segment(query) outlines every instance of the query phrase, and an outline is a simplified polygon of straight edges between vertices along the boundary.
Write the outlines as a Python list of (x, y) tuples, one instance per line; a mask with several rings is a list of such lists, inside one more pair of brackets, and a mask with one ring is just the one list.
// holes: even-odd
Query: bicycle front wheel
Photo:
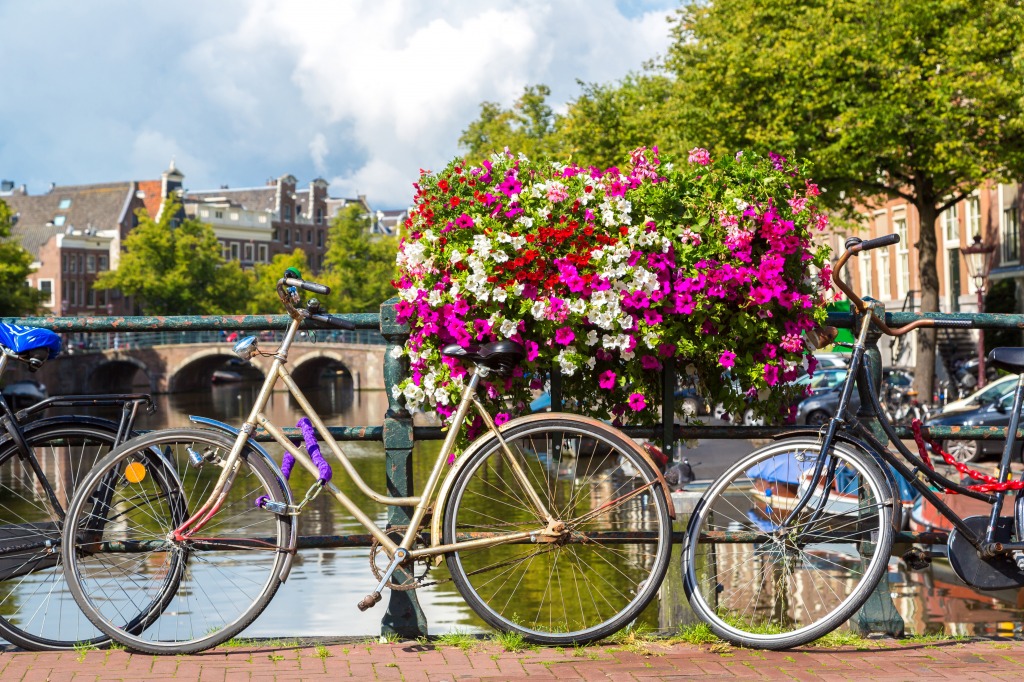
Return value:
[[(779, 650), (808, 643), (839, 627), (866, 601), (877, 582), (884, 576), (893, 540), (893, 490), (871, 456), (843, 443), (836, 443), (825, 455), (820, 477), (813, 478), (822, 445), (814, 438), (792, 438), (758, 449), (728, 470), (705, 493), (690, 519), (683, 554), (684, 585), (692, 608), (718, 636), (740, 646)], [(809, 493), (809, 504), (790, 521), (785, 522), (804, 494)]]
[(116, 441), (117, 423), (60, 416), (24, 426), (23, 436), (31, 454), (25, 457), (10, 437), (0, 444), (0, 608), (0, 637), (22, 648), (30, 650), (68, 650), (77, 644), (100, 645), (108, 639), (82, 613), (71, 597), (64, 579), (59, 549), (65, 508), (90, 467), (111, 451)]
[[(655, 471), (624, 434), (602, 424), (572, 415), (554, 415), (513, 426), (503, 431), (508, 453), (494, 436), (466, 460), (456, 477), (445, 510), (443, 535), (446, 545), (481, 538), (509, 538), (504, 544), (466, 546), (445, 556), (457, 589), (482, 620), (498, 630), (518, 632), (532, 642), (555, 645), (590, 642), (608, 636), (635, 620), (656, 594), (670, 560), (672, 524), (665, 492)], [(538, 513), (536, 498), (551, 515), (550, 522)], [(656, 625), (656, 613), (647, 617)]]
[[(63, 554), (70, 591), (87, 617), (107, 635), (132, 650), (154, 654), (193, 653), (217, 645), (243, 630), (262, 612), (279, 587), (287, 553), (290, 530), (288, 518), (263, 509), (256, 502), (263, 497), (280, 504), (287, 500), (283, 482), (263, 455), (247, 446), (242, 450), (230, 489), (206, 524), (184, 539), (175, 539), (173, 532), (204, 504), (227, 463), (234, 439), (226, 434), (202, 429), (167, 429), (135, 438), (113, 452), (91, 471), (68, 509)], [(174, 482), (169, 493), (163, 481)], [(141, 623), (134, 614), (144, 614)]]

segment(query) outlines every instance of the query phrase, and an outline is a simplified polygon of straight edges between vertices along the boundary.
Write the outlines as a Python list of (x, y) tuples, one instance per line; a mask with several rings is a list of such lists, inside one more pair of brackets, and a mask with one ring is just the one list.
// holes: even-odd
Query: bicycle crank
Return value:
[(403, 548), (398, 548), (383, 575), (375, 590), (360, 601), (357, 605), (360, 611), (365, 611), (380, 602), (382, 598), (381, 592), (385, 587), (396, 569), (408, 558), (409, 552)]

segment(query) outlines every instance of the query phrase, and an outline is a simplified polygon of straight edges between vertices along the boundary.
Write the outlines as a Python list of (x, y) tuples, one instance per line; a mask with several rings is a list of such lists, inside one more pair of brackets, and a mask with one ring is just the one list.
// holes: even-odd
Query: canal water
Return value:
[[(266, 610), (244, 633), (251, 637), (326, 636), (369, 636), (378, 633), (388, 598), (368, 612), (360, 612), (355, 604), (375, 587), (366, 548), (303, 550), (297, 556), (289, 579)], [(953, 574), (946, 560), (939, 557), (924, 571), (908, 571), (900, 559), (892, 559), (887, 582), (895, 605), (905, 621), (907, 634), (1020, 635), (1024, 616), (1024, 591), (979, 592), (964, 585)], [(156, 396), (157, 413), (140, 417), (136, 427), (143, 430), (188, 425), (190, 413), (239, 425), (255, 399), (259, 383), (214, 384), (207, 391)], [(329, 426), (382, 425), (388, 402), (383, 391), (353, 391), (349, 380), (325, 380), (308, 397)], [(487, 629), (464, 603), (450, 582), (417, 591), (432, 636), (455, 630), (486, 633)], [(660, 600), (653, 603), (642, 617), (646, 623), (671, 631), (694, 618), (684, 603), (677, 548)], [(321, 495), (299, 519), (300, 535), (339, 535), (365, 532), (329, 496)], [(750, 450), (735, 442), (703, 441), (687, 454), (700, 477), (715, 477), (738, 453)], [(385, 490), (384, 454), (381, 443), (341, 443), (362, 477), (376, 490)], [(288, 393), (274, 393), (266, 411), (276, 425), (293, 426), (301, 413)], [(414, 455), (414, 481), (424, 481), (440, 446), (437, 442), (418, 443)], [(335, 477), (337, 483), (383, 525), (387, 508), (368, 501)], [(428, 579), (443, 580), (449, 576), (443, 564), (433, 569)], [(267, 449), (280, 462), (279, 447), (270, 442)], [(295, 487), (292, 492), (299, 496), (305, 491)], [(686, 522), (681, 514), (677, 530)]]

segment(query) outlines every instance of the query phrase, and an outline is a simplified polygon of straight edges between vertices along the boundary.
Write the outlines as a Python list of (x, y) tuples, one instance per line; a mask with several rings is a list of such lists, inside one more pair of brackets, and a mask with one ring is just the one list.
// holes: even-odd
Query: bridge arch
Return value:
[[(204, 389), (209, 387), (213, 379), (214, 372), (237, 358), (228, 348), (216, 347), (198, 351), (192, 354), (172, 368), (168, 374), (167, 383), (167, 391), (172, 393), (186, 391)], [(265, 370), (256, 363), (251, 364), (255, 372), (261, 375), (265, 375)], [(240, 371), (245, 368), (238, 366)]]
[[(145, 392), (154, 392), (157, 388), (146, 364), (134, 357), (128, 356), (123, 356), (101, 362), (93, 367), (86, 380), (85, 393), (119, 393), (130, 392), (137, 389), (140, 384), (145, 386)], [(144, 381), (137, 381), (139, 375), (144, 376)]]
[(345, 384), (351, 387), (353, 383), (353, 375), (348, 362), (342, 353), (333, 350), (322, 349), (311, 352), (307, 352), (300, 357), (290, 370), (293, 378), (298, 385), (303, 388), (316, 387), (320, 379), (325, 373), (330, 371)]

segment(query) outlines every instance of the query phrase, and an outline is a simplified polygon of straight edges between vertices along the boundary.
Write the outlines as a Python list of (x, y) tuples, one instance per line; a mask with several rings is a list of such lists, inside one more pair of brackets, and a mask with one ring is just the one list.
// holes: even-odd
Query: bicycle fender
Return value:
[[(266, 461), (277, 478), (278, 483), (284, 491), (286, 502), (289, 506), (293, 505), (293, 500), (290, 488), (279, 466), (262, 445), (251, 438), (247, 444)], [(297, 546), (298, 535), (297, 526), (297, 516), (290, 515), (290, 522), (289, 545), (286, 552), (286, 557), (279, 576), (282, 583), (286, 581), (290, 571)], [(240, 433), (239, 429), (223, 422), (208, 418), (189, 414), (189, 420), (194, 423), (213, 428), (235, 437)]]
[[(890, 467), (879, 457), (875, 454), (872, 448), (862, 441), (842, 433), (835, 433), (835, 439), (855, 448), (872, 459), (885, 478), (889, 488), (889, 499), (882, 501), (893, 508), (893, 527), (900, 531), (903, 527), (903, 508), (902, 501), (898, 493), (899, 487), (894, 474)], [(790, 438), (799, 437), (810, 437), (819, 442), (822, 435), (818, 430), (812, 429), (792, 431), (772, 438), (777, 442)], [(900, 500), (898, 505), (895, 500)]]
[[(434, 506), (431, 522), (431, 548), (442, 545), (442, 532), (441, 525), (445, 507), (452, 487), (460, 471), (482, 445), (488, 442), (488, 438), (480, 438), (472, 443), (456, 461), (444, 479), (434, 501)], [(661, 471), (656, 465), (648, 453), (631, 438), (625, 434), (621, 434), (629, 447), (647, 462), (655, 473), (667, 500), (670, 517), (675, 519), (675, 511), (669, 487)], [(515, 418), (498, 427), (499, 433), (522, 425), (557, 418), (558, 413), (536, 413)], [(609, 428), (608, 424), (598, 420), (578, 415), (571, 415), (575, 419), (585, 421), (602, 428)], [(439, 554), (433, 558), (435, 565), (439, 565), (444, 556)]]

